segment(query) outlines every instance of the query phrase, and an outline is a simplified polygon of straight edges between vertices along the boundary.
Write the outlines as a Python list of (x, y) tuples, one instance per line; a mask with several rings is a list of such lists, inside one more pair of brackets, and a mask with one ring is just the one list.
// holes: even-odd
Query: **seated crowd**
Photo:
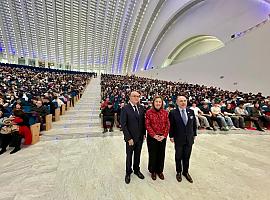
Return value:
[(24, 138), (24, 144), (27, 145), (31, 144), (32, 138), (30, 126), (36, 123), (40, 123), (41, 130), (43, 130), (46, 115), (50, 114), (55, 115), (55, 109), (60, 108), (69, 101), (74, 105), (75, 96), (81, 94), (91, 77), (97, 75), (93, 73), (73, 72), (67, 71), (50, 69), (16, 65), (0, 64), (0, 140), (1, 148), (0, 155), (5, 152), (8, 145), (15, 148), (10, 154), (20, 151), (22, 138)]
[[(106, 132), (108, 125), (114, 124), (114, 116), (117, 115), (117, 126), (120, 126), (119, 119), (122, 107), (129, 102), (129, 95), (131, 91), (138, 91), (140, 94), (140, 102), (145, 108), (147, 111), (152, 105), (152, 101), (155, 96), (163, 96), (164, 108), (169, 111), (175, 109), (177, 96), (180, 95), (188, 97), (189, 103), (189, 107), (194, 110), (198, 128), (205, 128), (209, 130), (217, 130), (217, 126), (221, 130), (225, 131), (242, 129), (244, 130), (248, 128), (253, 129), (250, 125), (252, 122), (257, 130), (262, 131), (270, 127), (270, 96), (264, 97), (261, 93), (255, 94), (236, 91), (232, 92), (223, 90), (219, 88), (178, 82), (172, 82), (133, 76), (127, 76), (103, 74), (101, 77), (101, 95), (102, 97), (101, 108), (103, 116), (103, 124), (104, 132)], [(110, 126), (110, 131), (112, 131), (112, 126)]]

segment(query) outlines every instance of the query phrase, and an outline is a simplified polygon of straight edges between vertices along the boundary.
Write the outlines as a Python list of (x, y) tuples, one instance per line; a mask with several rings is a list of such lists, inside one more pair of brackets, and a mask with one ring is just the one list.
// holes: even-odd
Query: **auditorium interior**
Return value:
[[(270, 0), (0, 0), (0, 7), (0, 200), (172, 200), (177, 199), (200, 200), (270, 200), (270, 54)], [(147, 115), (148, 110), (154, 109), (155, 96), (162, 97), (162, 109), (169, 113), (181, 107), (177, 104), (178, 96), (186, 96), (188, 108), (194, 112), (197, 135), (194, 140), (189, 169), (194, 181), (191, 185), (185, 178), (180, 184), (175, 178), (175, 144), (171, 142), (169, 136), (166, 141), (166, 154), (164, 164), (164, 179), (153, 180), (148, 170), (149, 152), (147, 141), (144, 137), (140, 160), (140, 169), (145, 177), (143, 181), (133, 173), (129, 184), (125, 184), (126, 168), (126, 143), (124, 139), (123, 110), (130, 102), (132, 90), (139, 93), (139, 103)]]

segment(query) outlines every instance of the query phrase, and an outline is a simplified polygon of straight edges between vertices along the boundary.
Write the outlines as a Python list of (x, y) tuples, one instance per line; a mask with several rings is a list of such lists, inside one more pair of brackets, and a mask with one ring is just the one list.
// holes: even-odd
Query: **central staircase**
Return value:
[(102, 133), (103, 129), (101, 125), (101, 120), (99, 117), (100, 109), (100, 97), (101, 91), (100, 80), (100, 76), (96, 77), (98, 78), (93, 78), (88, 85), (85, 90), (83, 94), (81, 99), (76, 103), (74, 108), (70, 108), (65, 114), (61, 116), (61, 120), (53, 123), (51, 131), (42, 132), (41, 141), (55, 140), (72, 139), (76, 138), (99, 137), (112, 136), (121, 135), (121, 132), (115, 128), (113, 132), (108, 132), (104, 134)]

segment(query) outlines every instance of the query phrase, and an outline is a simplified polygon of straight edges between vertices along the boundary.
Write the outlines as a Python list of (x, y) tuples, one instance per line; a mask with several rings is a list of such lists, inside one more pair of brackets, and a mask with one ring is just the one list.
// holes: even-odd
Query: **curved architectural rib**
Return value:
[(164, 36), (171, 25), (177, 20), (185, 13), (190, 9), (195, 6), (207, 0), (194, 0), (189, 2), (179, 9), (170, 19), (163, 27), (161, 31), (157, 37), (149, 52), (145, 62), (144, 67), (145, 70), (149, 68), (148, 67), (150, 63), (150, 61), (158, 45)]
[[(133, 59), (133, 71), (136, 71), (138, 66), (138, 62), (140, 58), (141, 53), (147, 38), (151, 29), (151, 28), (155, 21), (158, 16), (159, 12), (166, 0), (159, 0), (159, 1), (152, 14), (147, 25), (146, 29), (145, 29), (139, 44), (136, 52)], [(127, 63), (130, 64), (132, 63)]]

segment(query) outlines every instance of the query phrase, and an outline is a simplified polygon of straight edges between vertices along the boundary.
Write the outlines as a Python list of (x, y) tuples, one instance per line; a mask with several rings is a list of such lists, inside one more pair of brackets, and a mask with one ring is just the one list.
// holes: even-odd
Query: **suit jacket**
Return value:
[(124, 135), (124, 139), (126, 142), (132, 139), (136, 142), (142, 140), (143, 140), (145, 133), (146, 135), (145, 120), (145, 114), (144, 107), (140, 105), (137, 106), (137, 107), (139, 111), (139, 115), (135, 113), (135, 112), (131, 104), (129, 102), (127, 105), (123, 107), (121, 112), (120, 119), (121, 127), (123, 131)]
[(186, 109), (188, 120), (187, 124), (185, 125), (182, 119), (179, 108), (176, 108), (169, 113), (170, 127), (169, 136), (170, 138), (174, 138), (174, 141), (176, 145), (181, 144), (190, 144), (190, 145), (194, 143), (194, 136), (197, 136), (197, 127), (196, 120), (195, 116), (194, 111), (188, 108)]

